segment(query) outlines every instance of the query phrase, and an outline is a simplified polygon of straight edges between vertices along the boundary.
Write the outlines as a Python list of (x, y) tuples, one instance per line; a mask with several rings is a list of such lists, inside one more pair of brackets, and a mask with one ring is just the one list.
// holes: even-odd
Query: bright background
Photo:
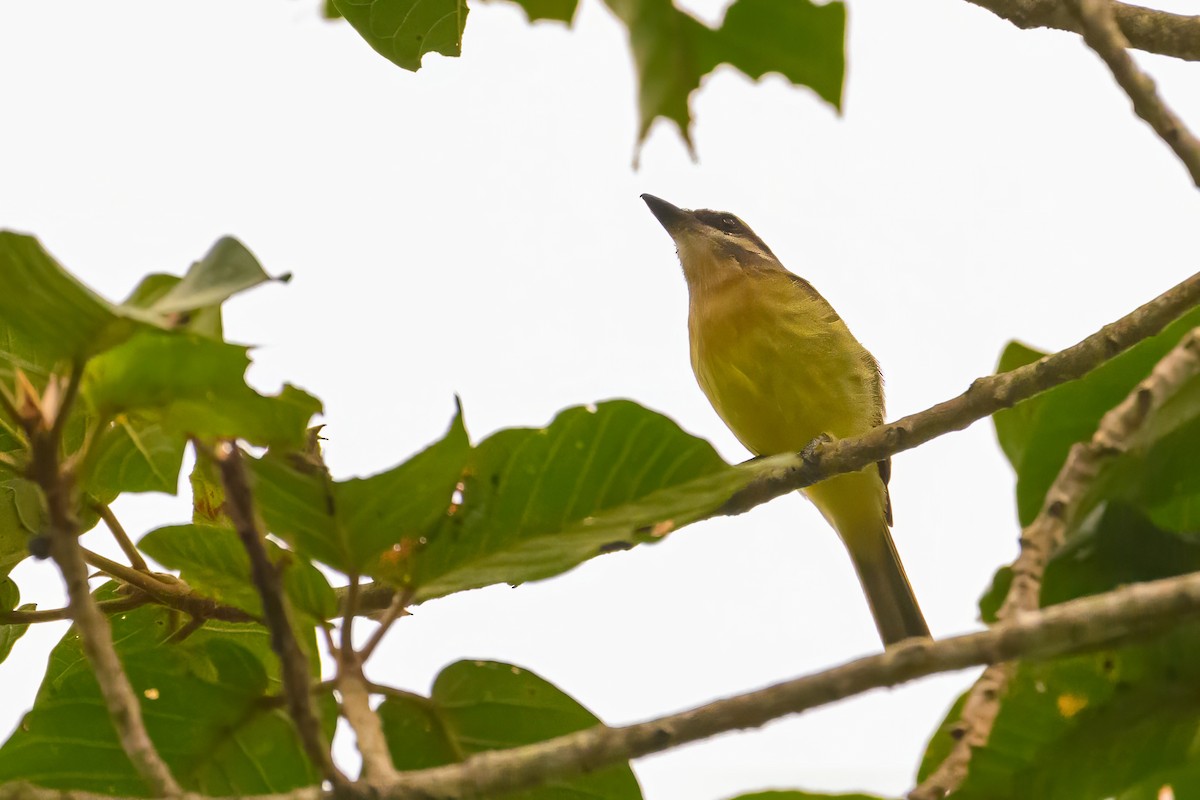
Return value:
[[(52, 254), (104, 295), (120, 300), (146, 271), (182, 271), (224, 233), (241, 237), (272, 273), (294, 272), (292, 284), (259, 289), (226, 307), (228, 337), (260, 345), (250, 379), (266, 392), (288, 379), (324, 398), (328, 460), (339, 478), (386, 469), (443, 433), (459, 392), (475, 439), (503, 426), (545, 424), (563, 406), (630, 396), (714, 442), (730, 461), (747, 457), (698, 391), (687, 364), (685, 288), (669, 239), (637, 198), (647, 190), (682, 206), (727, 208), (745, 218), (787, 264), (822, 290), (885, 368), (891, 420), (957, 394), (990, 369), (1010, 337), (1051, 349), (1071, 344), (1194, 272), (1199, 201), (1177, 161), (1132, 114), (1102, 64), (1072, 34), (1019, 30), (960, 0), (851, 0), (844, 115), (775, 77), (756, 85), (730, 69), (717, 72), (694, 98), (696, 164), (668, 125), (656, 127), (634, 171), (635, 90), (624, 30), (597, 0), (584, 0), (573, 31), (549, 22), (530, 26), (513, 4), (475, 3), (459, 60), (430, 56), (420, 74), (407, 74), (379, 57), (345, 24), (321, 21), (316, 1), (141, 3), (0, 3), (0, 226), (36, 233)], [(499, 586), (429, 603), (395, 627), (371, 672), (377, 680), (424, 692), (441, 666), (463, 657), (507, 660), (541, 673), (611, 723), (635, 722), (836, 664), (879, 649), (875, 631), (843, 550), (811, 506), (792, 496), (743, 516), (689, 527), (661, 545), (598, 559), (558, 579), (514, 589)], [(647, 798), (711, 800), (769, 786), (899, 793), (909, 787), (926, 739), (973, 673), (958, 673), (879, 693), (636, 762)], [(1017, 544), (1011, 476), (986, 421), (894, 459), (895, 536), (935, 636), (977, 628), (975, 601)], [(36, 625), (0, 669), (0, 729), (11, 729), (32, 701), (48, 649), (64, 626)], [(1174, 108), (1200, 127), (1200, 66), (1144, 56)], [(132, 534), (188, 518), (183, 499), (145, 496), (123, 499), (115, 509)], [(47, 564), (25, 563), (14, 574), (26, 598), (48, 608), (61, 602), (60, 581)], [(686, 3), (708, 22), (720, 19), (721, 0)]]

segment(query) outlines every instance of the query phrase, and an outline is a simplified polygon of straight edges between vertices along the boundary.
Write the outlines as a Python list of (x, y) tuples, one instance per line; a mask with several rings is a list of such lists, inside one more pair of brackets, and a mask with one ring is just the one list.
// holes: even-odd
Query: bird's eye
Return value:
[(733, 231), (738, 228), (738, 221), (733, 216), (725, 216), (721, 218), (721, 225), (728, 230)]

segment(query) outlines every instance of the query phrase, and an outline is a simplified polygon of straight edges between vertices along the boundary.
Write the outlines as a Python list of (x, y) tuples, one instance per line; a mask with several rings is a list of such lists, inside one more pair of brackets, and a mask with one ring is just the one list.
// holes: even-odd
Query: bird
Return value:
[[(735, 215), (724, 211), (683, 209), (648, 193), (641, 197), (675, 243), (689, 293), (688, 321), (691, 363), (698, 384), (721, 419), (748, 450), (758, 456), (802, 451), (817, 441), (859, 436), (884, 421), (883, 379), (877, 361), (851, 333), (845, 322), (809, 281), (787, 270), (763, 240)], [(869, 465), (861, 471), (834, 476), (801, 490), (837, 532), (850, 555), (884, 647), (911, 638), (931, 635), (897, 552), (890, 530), (893, 520), (888, 486), (891, 459)]]

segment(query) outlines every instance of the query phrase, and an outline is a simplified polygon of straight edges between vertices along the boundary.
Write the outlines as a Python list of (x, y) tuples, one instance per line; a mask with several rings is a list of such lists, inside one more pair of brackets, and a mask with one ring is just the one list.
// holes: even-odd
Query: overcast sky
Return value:
[[(849, 67), (843, 116), (775, 76), (759, 83), (720, 69), (694, 98), (696, 164), (668, 125), (656, 126), (634, 171), (635, 85), (623, 29), (597, 0), (583, 0), (574, 28), (528, 23), (513, 4), (474, 3), (460, 60), (430, 56), (419, 74), (405, 73), (374, 53), (348, 26), (319, 20), (317, 1), (142, 3), (0, 3), (0, 226), (35, 233), (57, 258), (102, 294), (120, 300), (146, 271), (182, 271), (224, 233), (240, 237), (272, 273), (294, 272), (292, 284), (258, 289), (226, 307), (228, 338), (257, 345), (251, 381), (267, 392), (290, 380), (324, 399), (328, 460), (338, 477), (378, 472), (442, 434), (459, 392), (475, 439), (501, 427), (545, 424), (560, 407), (625, 396), (668, 414), (735, 462), (748, 456), (707, 405), (687, 366), (685, 286), (669, 239), (637, 197), (649, 191), (682, 206), (731, 209), (751, 225), (791, 269), (812, 281), (883, 365), (891, 420), (952, 396), (992, 368), (1011, 337), (1048, 350), (1067, 346), (1195, 272), (1198, 199), (1176, 159), (1131, 112), (1100, 61), (1069, 33), (1019, 30), (960, 0), (852, 0), (849, 11)], [(875, 631), (844, 551), (815, 511), (797, 495), (737, 518), (698, 524), (657, 545), (602, 558), (544, 584), (484, 589), (429, 603), (395, 628), (370, 671), (376, 680), (423, 692), (441, 666), (463, 657), (507, 660), (544, 675), (610, 723), (633, 722), (820, 669), (879, 649)], [(865, 697), (635, 763), (647, 799), (713, 800), (771, 786), (899, 793), (910, 786), (927, 737), (974, 673), (960, 673)], [(977, 628), (976, 601), (998, 566), (1014, 557), (1017, 537), (1011, 475), (986, 422), (894, 458), (896, 542), (936, 637)], [(32, 701), (48, 648), (64, 628), (45, 624), (30, 632), (0, 669), (0, 729), (9, 730)], [(1175, 110), (1200, 128), (1200, 66), (1143, 56)], [(133, 534), (188, 518), (187, 498), (145, 496), (123, 499), (115, 509)], [(61, 601), (60, 581), (46, 564), (23, 564), (14, 574), (26, 599), (50, 608)], [(719, 19), (723, 3), (685, 4), (708, 22)]]

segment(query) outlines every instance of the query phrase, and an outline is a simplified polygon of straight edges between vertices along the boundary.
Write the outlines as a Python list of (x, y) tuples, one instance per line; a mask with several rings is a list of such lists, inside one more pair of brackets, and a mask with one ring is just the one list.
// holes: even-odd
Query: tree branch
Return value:
[[(769, 501), (838, 474), (855, 471), (950, 432), (965, 429), (978, 420), (1062, 384), (1080, 378), (1107, 361), (1157, 333), (1200, 302), (1200, 273), (1196, 273), (1171, 289), (1072, 346), (1009, 372), (979, 378), (961, 395), (872, 430), (862, 436), (817, 443), (802, 453), (772, 456), (756, 463), (760, 475), (713, 513), (699, 519), (740, 514)], [(377, 612), (388, 608), (397, 593), (389, 587), (377, 584), (362, 585), (357, 600), (362, 613)], [(347, 591), (338, 589), (339, 599), (344, 606)]]
[(308, 756), (335, 789), (344, 790), (351, 784), (333, 762), (330, 750), (312, 706), (308, 663), (295, 637), (279, 571), (269, 558), (253, 509), (253, 498), (239, 449), (231, 442), (221, 442), (214, 452), (197, 445), (197, 451), (215, 459), (220, 471), (226, 496), (225, 510), (240, 538), (251, 562), (251, 576), (260, 596), (272, 646), (280, 661), (282, 682), (289, 712)]
[(730, 499), (714, 516), (739, 514), (765, 502), (838, 474), (854, 471), (945, 434), (965, 428), (984, 417), (1013, 406), (1048, 389), (1079, 378), (1129, 348), (1154, 335), (1200, 302), (1200, 272), (1073, 346), (1016, 369), (975, 380), (964, 394), (893, 422), (875, 428), (860, 437), (816, 443), (802, 454), (775, 456), (767, 459), (764, 474)]
[[(1181, 15), (1125, 3), (1112, 3), (1114, 15), (1121, 31), (1136, 49), (1186, 60), (1200, 60), (1200, 17)], [(985, 9), (1023, 29), (1048, 28), (1077, 33), (1083, 32), (1079, 19), (1057, 0), (967, 0), (971, 3)]]
[[(69, 608), (53, 608), (55, 609), (21, 611), (17, 610), (8, 611), (0, 610), (0, 625), (18, 625), (65, 620), (70, 619), (71, 612)], [(127, 597), (96, 602), (99, 610), (107, 616), (113, 614), (134, 609), (150, 602), (151, 598), (144, 594), (141, 593)]]
[[(475, 754), (461, 763), (399, 774), (394, 782), (373, 786), (368, 793), (376, 800), (446, 800), (490, 797), (534, 787), (735, 730), (759, 727), (771, 721), (875, 689), (898, 685), (928, 675), (1017, 659), (1044, 660), (1117, 646), (1141, 639), (1200, 616), (1200, 573), (1146, 582), (1024, 614), (983, 631), (940, 640), (913, 639), (876, 654), (817, 673), (657, 719), (620, 728), (596, 727), (532, 745)], [(66, 793), (18, 784), (0, 785), (0, 800), (118, 800), (80, 792)], [(284, 795), (262, 795), (253, 800), (336, 800), (337, 790), (319, 793), (312, 787)]]
[(148, 573), (149, 569), (146, 562), (109, 506), (102, 503), (94, 503), (93, 508), (97, 511), (135, 570)]
[(253, 622), (262, 623), (259, 618), (239, 608), (222, 604), (212, 598), (199, 595), (184, 581), (176, 576), (150, 574), (119, 563), (86, 549), (81, 549), (85, 562), (113, 578), (129, 585), (148, 595), (160, 604), (178, 610), (198, 619), (212, 619), (238, 623)]
[[(1128, 450), (1147, 421), (1189, 381), (1200, 374), (1200, 327), (1187, 334), (1129, 395), (1102, 418), (1091, 441), (1074, 444), (1056, 478), (1048, 490), (1037, 518), (1021, 533), (1021, 551), (1012, 566), (1012, 583), (996, 617), (1003, 622), (1038, 609), (1043, 574), (1050, 557), (1061, 545), (1074, 522), (1087, 510), (1087, 494), (1109, 462)], [(969, 691), (955, 734), (957, 741), (944, 762), (909, 794), (909, 800), (938, 800), (956, 790), (965, 781), (973, 750), (986, 744), (1017, 665), (1003, 662), (989, 666)]]
[[(1118, 25), (1110, 0), (1070, 0), (1077, 9), (1084, 40), (1108, 65), (1116, 81), (1130, 98), (1134, 110), (1176, 154), (1188, 171), (1194, 184), (1200, 189), (1200, 143), (1177, 116), (1169, 109), (1158, 95), (1154, 81), (1138, 67), (1127, 50), (1131, 43)], [(1193, 41), (1200, 44), (1200, 28), (1193, 33)]]
[(29, 477), (41, 487), (47, 505), (49, 550), (63, 576), (69, 600), (69, 610), (85, 654), (95, 674), (110, 717), (117, 731), (122, 747), (138, 773), (155, 795), (173, 797), (181, 794), (182, 790), (157, 752), (145, 729), (140, 704), (116, 653), (107, 618), (98, 607), (89, 587), (87, 568), (78, 539), (79, 525), (75, 513), (73, 475), (61, 467), (59, 457), (61, 436), (82, 376), (82, 364), (75, 364), (61, 403), (44, 396), (42, 414), (24, 417), (30, 442)]

